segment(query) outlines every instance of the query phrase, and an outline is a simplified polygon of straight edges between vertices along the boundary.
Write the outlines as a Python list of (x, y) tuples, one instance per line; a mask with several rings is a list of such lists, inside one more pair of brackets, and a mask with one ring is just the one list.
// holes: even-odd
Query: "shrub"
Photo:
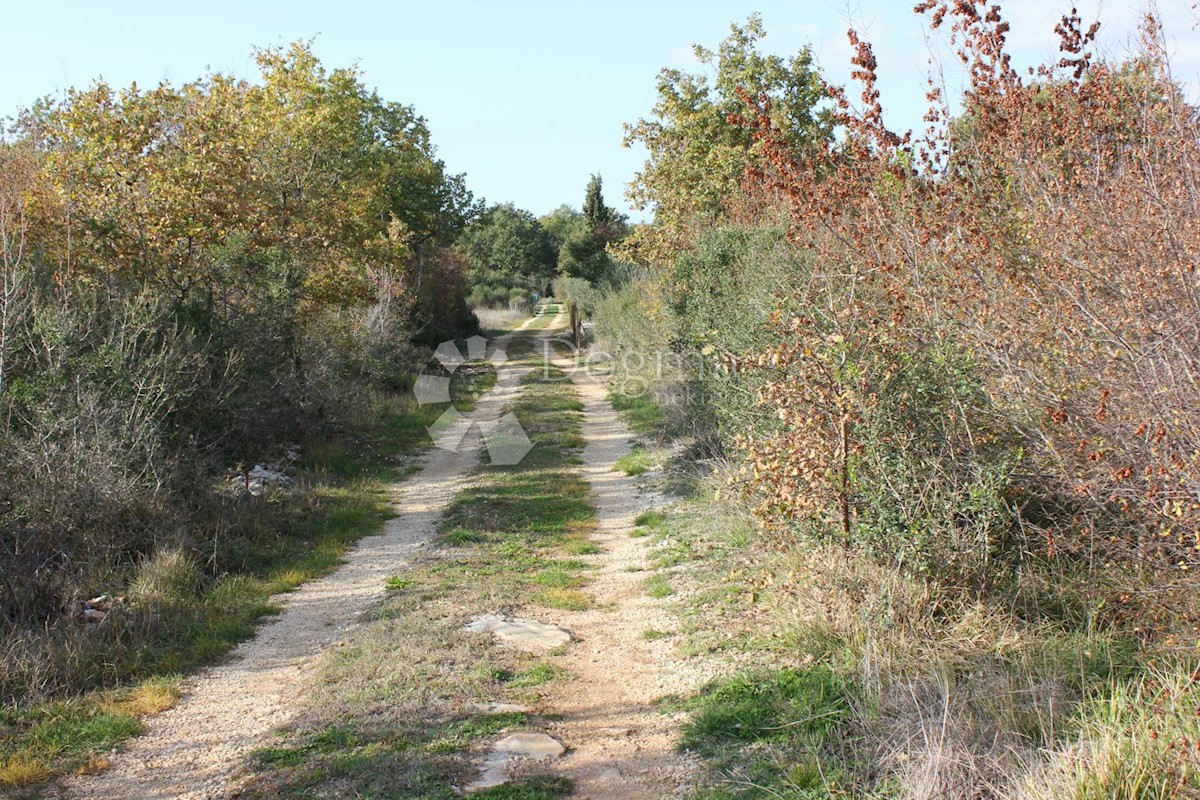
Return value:
[[(305, 438), (343, 434), (382, 390), (406, 390), (429, 345), (477, 332), (477, 321), (465, 303), (467, 265), (451, 246), (480, 206), (435, 156), (427, 128), (411, 108), (379, 99), (353, 70), (328, 70), (300, 43), (256, 53), (262, 80), (248, 83), (214, 73), (187, 85), (118, 91), (101, 81), (29, 111), (0, 144), (0, 622), (6, 638), (3, 697), (63, 693), (118, 681), (142, 669), (143, 644), (171, 639), (164, 618), (190, 625), (188, 595), (203, 594), (217, 573), (242, 572), (278, 553), (282, 525), (295, 522), (299, 509), (284, 496), (253, 500), (228, 489), (229, 473), (272, 461)], [(69, 615), (75, 600), (128, 593), (131, 603), (88, 637)], [(209, 642), (170, 641), (178, 649), (226, 646), (219, 636)], [(251, 616), (228, 623), (234, 634), (248, 630)]]

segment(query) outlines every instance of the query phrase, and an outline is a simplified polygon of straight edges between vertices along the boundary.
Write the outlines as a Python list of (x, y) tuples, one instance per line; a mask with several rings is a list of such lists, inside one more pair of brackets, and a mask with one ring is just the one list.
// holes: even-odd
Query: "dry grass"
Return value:
[(203, 575), (194, 556), (177, 548), (168, 548), (156, 551), (139, 563), (129, 587), (130, 597), (138, 601), (163, 603), (196, 594), (203, 581)]
[(0, 786), (8, 788), (20, 788), (36, 784), (47, 780), (51, 774), (51, 770), (44, 760), (26, 755), (20, 754), (9, 758), (0, 767)]
[(1184, 668), (1155, 668), (1134, 680), (1113, 686), (1111, 691), (1087, 704), (1080, 716), (1080, 733), (1050, 751), (1031, 773), (1015, 795), (1022, 800), (1102, 800), (1106, 798), (1134, 798), (1154, 800), (1200, 796), (1200, 670)]
[[(824, 664), (846, 681), (850, 714), (843, 731), (795, 751), (795, 742), (757, 746), (754, 761), (801, 768), (817, 757), (822, 789), (835, 796), (914, 798), (1156, 798), (1172, 796), (1153, 775), (1182, 775), (1177, 742), (1188, 741), (1195, 764), (1197, 735), (1196, 698), (1179, 670), (1139, 677), (1141, 658), (1136, 644), (1068, 620), (1024, 620), (995, 601), (949, 596), (925, 579), (832, 546), (769, 547), (739, 508), (709, 498), (681, 506), (658, 523), (652, 534), (664, 541), (681, 540), (704, 560), (681, 562), (671, 575), (681, 594), (682, 653), (725, 651), (733, 661), (766, 669), (805, 669)], [(731, 797), (768, 797), (772, 794), (740, 794), (718, 776), (743, 775), (754, 765), (714, 762), (718, 782)], [(798, 791), (781, 767), (774, 792)]]
[(808, 547), (771, 558), (765, 568), (772, 622), (784, 643), (851, 676), (858, 689), (855, 704), (863, 744), (853, 756), (873, 779), (894, 785), (901, 797), (973, 798), (983, 796), (1007, 796), (1042, 749), (1070, 735), (1087, 700), (1136, 668), (1133, 644), (1102, 633), (1073, 629), (1058, 622), (1026, 622), (982, 600), (948, 599), (922, 579), (836, 548)]
[(516, 309), (480, 307), (473, 309), (482, 330), (486, 332), (505, 332), (514, 328), (530, 316), (527, 310)]
[(575, 611), (584, 611), (590, 609), (595, 604), (595, 600), (589, 595), (578, 590), (565, 588), (549, 588), (538, 592), (532, 596), (531, 601), (536, 604), (548, 608)]
[(160, 713), (174, 706), (180, 697), (181, 692), (177, 682), (163, 679), (153, 679), (146, 682), (133, 689), (122, 704), (127, 711), (137, 716), (142, 716)]

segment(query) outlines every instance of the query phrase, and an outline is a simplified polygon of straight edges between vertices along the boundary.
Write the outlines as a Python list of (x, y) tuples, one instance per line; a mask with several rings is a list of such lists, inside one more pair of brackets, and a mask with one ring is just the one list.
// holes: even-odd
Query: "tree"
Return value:
[(668, 261), (688, 243), (687, 229), (696, 224), (708, 226), (726, 214), (729, 204), (738, 196), (747, 168), (764, 166), (759, 146), (737, 118), (747, 113), (748, 103), (767, 99), (771, 121), (798, 159), (811, 144), (831, 140), (833, 123), (829, 111), (819, 107), (830, 96), (807, 47), (789, 59), (759, 53), (758, 46), (766, 33), (760, 17), (752, 14), (744, 26), (732, 25), (730, 34), (714, 52), (698, 45), (693, 50), (703, 66), (716, 69), (715, 77), (665, 68), (658, 77), (658, 99), (651, 117), (626, 126), (625, 146), (640, 143), (649, 150), (649, 158), (631, 185), (628, 196), (638, 209), (654, 209), (654, 225), (640, 230), (634, 238), (641, 254), (655, 261)]
[(28, 238), (27, 194), (33, 188), (36, 166), (31, 153), (24, 148), (0, 142), (0, 396), (4, 392), (8, 351), (12, 349), (12, 338), (21, 314), (21, 303), (26, 275), (25, 262), (29, 245)]
[[(219, 574), (242, 563), (239, 534), (262, 535), (267, 517), (224, 498), (227, 473), (275, 458), (287, 444), (330, 435), (353, 420), (376, 390), (407, 389), (428, 345), (474, 333), (479, 325), (466, 304), (465, 263), (451, 247), (482, 206), (437, 157), (426, 121), (410, 106), (385, 100), (365, 86), (357, 69), (326, 69), (305, 42), (256, 52), (259, 75), (252, 81), (208, 73), (189, 83), (120, 88), (100, 82), (39, 102), (0, 132), (0, 621), (53, 630), (67, 600), (92, 586), (117, 589), (156, 548), (183, 548)], [(543, 277), (554, 268), (550, 238), (530, 215), (520, 221), (540, 243), (537, 271)], [(56, 682), (31, 666), (39, 692)], [(64, 661), (61, 675), (84, 673)]]
[(565, 275), (586, 280), (594, 284), (603, 280), (611, 272), (612, 260), (606, 248), (628, 235), (628, 225), (626, 216), (607, 206), (604, 201), (602, 191), (602, 178), (598, 175), (592, 175), (586, 190), (582, 213), (571, 219), (569, 225), (563, 224), (562, 228), (565, 232), (559, 253), (559, 270)]
[(467, 229), (458, 246), (469, 262), (469, 276), (473, 289), (473, 299), (481, 304), (505, 303), (514, 298), (513, 292), (528, 293), (545, 285), (554, 274), (556, 265), (554, 242), (550, 235), (532, 214), (511, 204), (501, 204), (493, 207)]
[(592, 175), (588, 184), (582, 211), (584, 217), (594, 227), (608, 224), (611, 212), (604, 203), (602, 192), (602, 178), (598, 175)]
[(551, 238), (556, 253), (563, 243), (579, 223), (582, 216), (580, 212), (567, 204), (562, 204), (549, 214), (545, 215), (539, 219), (539, 223)]

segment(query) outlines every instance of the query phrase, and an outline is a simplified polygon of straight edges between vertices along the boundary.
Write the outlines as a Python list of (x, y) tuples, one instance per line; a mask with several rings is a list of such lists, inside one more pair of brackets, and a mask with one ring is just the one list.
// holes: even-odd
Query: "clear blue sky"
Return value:
[[(929, 51), (911, 0), (676, 0), (491, 0), (299, 2), (107, 2), (5, 3), (0, 14), (0, 118), (38, 98), (101, 77), (116, 85), (188, 82), (209, 69), (253, 78), (252, 48), (315, 37), (315, 50), (328, 67), (359, 65), (366, 81), (386, 98), (414, 105), (429, 121), (440, 155), (454, 172), (466, 172), (470, 188), (491, 202), (511, 201), (540, 215), (565, 202), (578, 207), (590, 173), (603, 174), (608, 202), (625, 208), (624, 187), (645, 158), (643, 152), (621, 148), (622, 124), (648, 114), (654, 103), (656, 74), (662, 67), (694, 67), (691, 44), (716, 45), (732, 23), (760, 11), (769, 32), (766, 48), (786, 55), (810, 43), (827, 75), (840, 82), (848, 75), (845, 33), (849, 19), (875, 43), (882, 73), (883, 102), (893, 128), (919, 127)], [(1050, 54), (1054, 21), (1072, 3), (1055, 0), (1010, 0), (1005, 4), (1018, 56), (1027, 60)], [(1200, 69), (1200, 41), (1192, 0), (1159, 0), (1175, 50), (1177, 75), (1195, 87)], [(1099, 11), (1108, 26), (1105, 48), (1119, 55), (1137, 16), (1135, 0), (1079, 0), (1085, 18)]]

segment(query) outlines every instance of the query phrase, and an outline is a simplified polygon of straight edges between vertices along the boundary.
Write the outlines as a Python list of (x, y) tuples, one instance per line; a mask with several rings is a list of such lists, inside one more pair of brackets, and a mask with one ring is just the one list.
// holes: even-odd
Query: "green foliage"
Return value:
[(953, 580), (956, 585), (977, 586), (1004, 579), (1004, 569), (1012, 569), (1020, 557), (1022, 532), (1013, 510), (1013, 499), (1029, 500), (1015, 477), (1022, 458), (1017, 444), (986, 423), (987, 400), (975, 361), (966, 353), (938, 345), (905, 352), (898, 367), (881, 369), (881, 384), (869, 390), (875, 399), (865, 405), (854, 437), (865, 444), (852, 461), (851, 490), (856, 508), (855, 543), (883, 558), (901, 552), (915, 569)]
[(743, 26), (731, 25), (731, 32), (715, 52), (696, 45), (697, 61), (716, 72), (714, 77), (665, 68), (658, 76), (658, 99), (651, 117), (626, 126), (626, 146), (637, 142), (649, 149), (649, 159), (630, 189), (630, 196), (639, 209), (655, 208), (655, 224), (639, 231), (635, 238), (641, 257), (670, 264), (678, 247), (687, 243), (692, 226), (709, 226), (723, 217), (728, 203), (741, 194), (741, 183), (747, 167), (761, 168), (765, 165), (748, 129), (731, 120), (731, 116), (752, 116), (745, 99), (770, 98), (770, 118), (790, 149), (800, 156), (812, 145), (832, 138), (832, 122), (829, 112), (820, 108), (828, 97), (808, 47), (789, 59), (761, 53), (758, 46), (766, 33), (760, 17), (752, 15)]
[(596, 336), (600, 348), (609, 354), (614, 371), (610, 394), (614, 407), (625, 413), (634, 432), (644, 435), (688, 434), (696, 437), (701, 448), (721, 451), (737, 433), (762, 422), (763, 413), (754, 396), (762, 377), (754, 371), (735, 371), (738, 360), (773, 342), (769, 319), (778, 306), (780, 289), (803, 274), (807, 266), (791, 252), (781, 227), (770, 225), (750, 227), (723, 225), (696, 237), (695, 248), (679, 252), (669, 273), (643, 277), (605, 294), (595, 305)]
[(559, 276), (553, 284), (553, 290), (555, 297), (576, 308), (577, 313), (585, 317), (592, 315), (602, 292), (591, 282), (582, 278), (566, 276)]
[(544, 292), (556, 269), (556, 247), (551, 235), (530, 213), (506, 204), (493, 207), (468, 227), (459, 244), (470, 265), (469, 276), (472, 286), (470, 299), (473, 305), (486, 306), (527, 305), (531, 294)]
[(673, 304), (674, 348), (687, 354), (679, 379), (687, 383), (687, 402), (682, 410), (694, 429), (715, 444), (728, 441), (748, 424), (761, 423), (762, 412), (754, 397), (759, 377), (754, 371), (737, 373), (730, 369), (731, 361), (762, 350), (772, 341), (769, 317), (778, 306), (780, 289), (790, 281), (802, 279), (807, 266), (790, 254), (782, 230), (774, 226), (751, 228), (728, 226), (716, 228), (698, 237), (694, 250), (681, 252), (675, 260), (669, 297)]
[[(662, 72), (656, 116), (627, 130), (651, 155), (631, 194), (656, 216), (622, 246), (654, 269), (637, 285), (611, 292), (597, 304), (597, 332), (617, 370), (614, 389), (638, 381), (649, 396), (720, 457), (718, 471), (739, 499), (753, 498), (760, 527), (743, 533), (725, 572), (696, 598), (698, 630), (711, 631), (718, 614), (757, 632), (696, 636), (695, 651), (726, 647), (741, 634), (788, 665), (802, 652), (861, 678), (852, 704), (833, 680), (831, 729), (805, 730), (811, 716), (798, 711), (766, 724), (745, 688), (693, 724), (720, 785), (705, 797), (937, 796), (1162, 797), (1194, 793), (1196, 731), (1176, 714), (1195, 711), (1179, 679), (1196, 684), (1195, 668), (1130, 680), (1131, 640), (1137, 639), (1168, 663), (1194, 643), (1197, 506), (1195, 394), (1196, 351), (1164, 344), (1196, 338), (1194, 278), (1170, 265), (1196, 261), (1186, 231), (1197, 214), (1195, 186), (1197, 119), (1171, 83), (1157, 20), (1146, 18), (1140, 55), (1121, 67), (1092, 59), (1090, 31), (1073, 11), (1061, 21), (1062, 52), (1026, 80), (1009, 62), (1002, 12), (939, 0), (919, 4), (934, 28), (949, 28), (972, 80), (960, 119), (948, 119), (954, 98), (932, 98), (930, 138), (898, 137), (884, 125), (870, 44), (850, 32), (863, 107), (855, 109), (854, 92), (823, 86), (804, 54), (790, 62), (759, 54), (760, 22), (737, 28), (718, 53), (698, 52), (715, 77)], [(687, 549), (667, 546), (659, 564), (688, 558)], [(750, 566), (777, 553), (783, 562), (757, 575)], [(662, 354), (704, 356), (664, 368)], [(1128, 231), (1151, 229), (1163, 235), (1143, 242)], [(828, 95), (838, 103), (836, 117), (820, 110)], [(1132, 198), (1163, 197), (1152, 209)]]
[(582, 222), (582, 213), (567, 204), (563, 204), (550, 213), (540, 218), (539, 222), (550, 237), (557, 250), (573, 229)]
[[(81, 596), (119, 593), (139, 562), (160, 550), (202, 551), (214, 571), (257, 541), (255, 516), (270, 517), (226, 479), (282, 457), (289, 445), (346, 432), (377, 391), (407, 389), (425, 354), (412, 343), (475, 332), (465, 301), (464, 268), (447, 249), (479, 208), (461, 181), (437, 159), (427, 126), (411, 107), (385, 101), (365, 87), (355, 69), (326, 70), (304, 42), (255, 53), (261, 79), (252, 83), (213, 73), (188, 84), (117, 90), (101, 81), (26, 112), (0, 159), (0, 223), (5, 227), (0, 335), (0, 573), (13, 577), (0, 582), (0, 619), (14, 630), (55, 628), (67, 603)], [(19, 228), (23, 244), (19, 263), (8, 250)]]
[(558, 267), (561, 274), (586, 281), (593, 285), (598, 285), (608, 280), (615, 268), (614, 261), (607, 251), (610, 245), (621, 240), (628, 233), (628, 225), (625, 217), (606, 205), (603, 199), (601, 177), (593, 174), (585, 193), (584, 210), (580, 216), (556, 220), (561, 240), (558, 262)]

